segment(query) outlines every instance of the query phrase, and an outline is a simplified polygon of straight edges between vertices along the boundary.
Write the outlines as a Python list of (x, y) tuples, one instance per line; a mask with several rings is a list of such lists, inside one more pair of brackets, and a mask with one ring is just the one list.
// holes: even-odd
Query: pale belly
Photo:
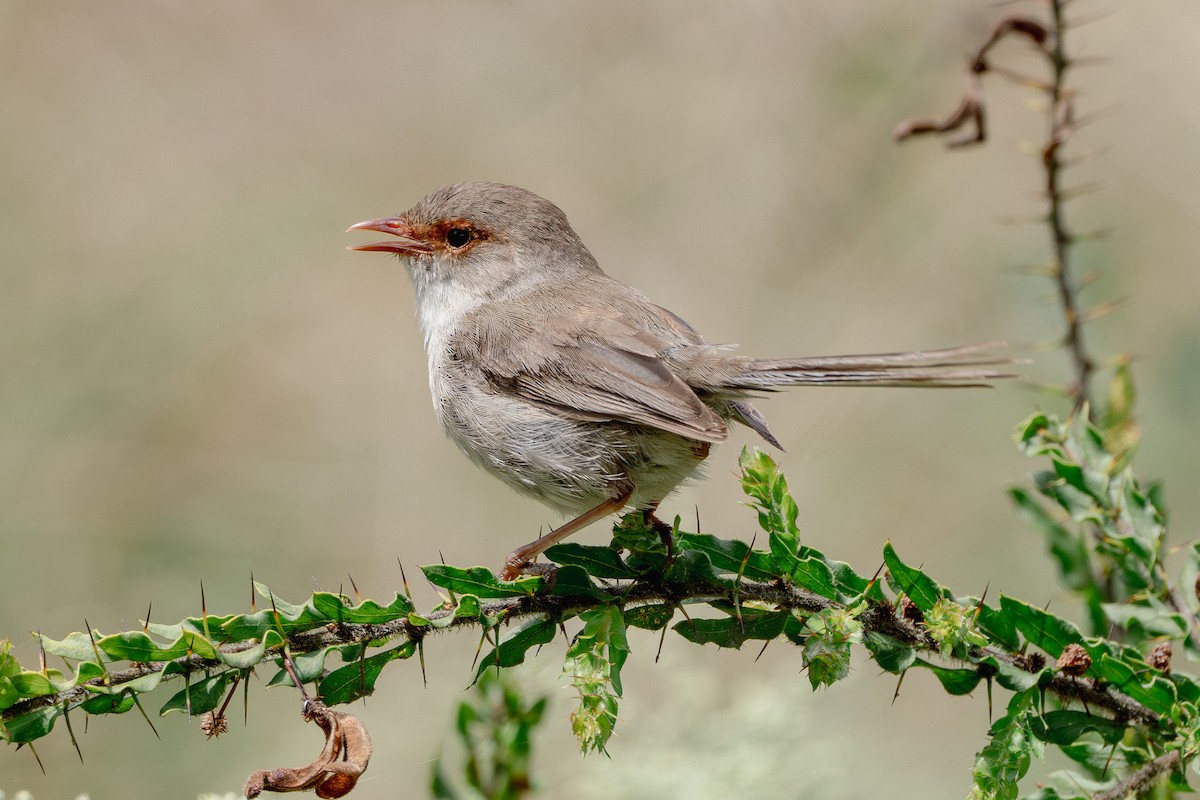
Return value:
[(687, 478), (696, 475), (710, 448), (709, 444), (651, 428), (618, 422), (586, 422), (569, 419), (550, 410), (522, 400), (482, 389), (483, 383), (457, 379), (452, 368), (431, 381), (435, 408), (444, 431), (472, 461), (520, 492), (566, 514), (577, 515), (623, 493), (632, 485), (633, 492), (627, 505), (634, 508), (654, 507)]

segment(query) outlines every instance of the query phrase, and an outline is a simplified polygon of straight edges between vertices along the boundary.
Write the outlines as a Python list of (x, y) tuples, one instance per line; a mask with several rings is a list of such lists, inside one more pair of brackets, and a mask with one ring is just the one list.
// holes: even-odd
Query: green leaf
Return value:
[(173, 660), (187, 655), (187, 645), (180, 641), (166, 647), (161, 646), (153, 641), (147, 634), (140, 631), (132, 631), (112, 635), (101, 638), (96, 643), (99, 649), (115, 660), (124, 660), (146, 662)]
[(53, 728), (55, 720), (62, 714), (62, 707), (58, 705), (49, 705), (7, 721), (0, 730), (4, 738), (13, 743), (31, 742), (48, 734)]
[(615, 579), (633, 579), (637, 574), (628, 567), (616, 551), (608, 547), (592, 546), (573, 543), (562, 543), (549, 548), (545, 553), (548, 560), (564, 566), (571, 565), (580, 567), (593, 577)]
[(488, 668), (497, 666), (510, 667), (524, 662), (527, 650), (545, 644), (553, 640), (557, 631), (557, 623), (550, 619), (532, 620), (500, 643), (499, 647), (495, 648), (480, 660), (476, 674), (476, 679)]
[(789, 611), (768, 611), (750, 608), (742, 608), (741, 620), (733, 616), (724, 618), (683, 620), (674, 625), (673, 629), (690, 642), (701, 645), (711, 643), (723, 648), (739, 648), (748, 640), (771, 640), (782, 634), (785, 622), (790, 613)]
[(543, 579), (539, 576), (524, 576), (512, 581), (501, 581), (487, 568), (479, 566), (466, 569), (439, 564), (420, 567), (428, 580), (434, 585), (459, 594), (473, 594), (480, 598), (532, 597), (542, 589)]
[(917, 568), (909, 567), (900, 559), (889, 541), (884, 546), (883, 554), (891, 579), (898, 589), (908, 596), (921, 611), (926, 614), (932, 610), (937, 601), (948, 594), (940, 585)]
[[(206, 678), (195, 679), (185, 688), (176, 693), (161, 707), (159, 713), (161, 717), (173, 711), (190, 712), (193, 716), (205, 713), (214, 709), (222, 702), (228, 683), (238, 674), (233, 671), (224, 671)], [(190, 697), (190, 707), (188, 702)]]
[(878, 632), (868, 631), (864, 640), (867, 648), (876, 662), (885, 671), (895, 674), (901, 674), (916, 662), (917, 658), (915, 648), (897, 639)]
[(1048, 653), (1052, 657), (1057, 658), (1068, 644), (1076, 644), (1085, 645), (1084, 637), (1073, 624), (1048, 612), (1007, 596), (1002, 596), (1000, 602), (1001, 612), (1009, 618), (1018, 630), (1032, 644)]
[(792, 581), (798, 586), (828, 599), (837, 600), (839, 595), (831, 569), (823, 560), (811, 556), (797, 561), (790, 574)]
[(1055, 745), (1068, 745), (1073, 743), (1087, 732), (1097, 733), (1107, 745), (1111, 745), (1121, 741), (1127, 730), (1127, 726), (1112, 719), (1075, 710), (1053, 710), (1031, 720), (1031, 730), (1039, 739)]
[(703, 585), (718, 585), (726, 583), (716, 572), (706, 553), (698, 550), (679, 551), (671, 562), (663, 576), (664, 580), (668, 583), (688, 586)]
[(965, 597), (961, 599), (962, 605), (975, 609), (975, 625), (989, 637), (990, 641), (1008, 651), (1014, 651), (1020, 649), (1020, 639), (1016, 627), (1006, 614), (983, 603), (979, 599), (972, 597)]
[(651, 604), (627, 608), (624, 613), (625, 621), (628, 626), (651, 630), (662, 630), (673, 619), (676, 608), (670, 604), (664, 603), (662, 604)]
[(1077, 592), (1095, 585), (1095, 580), (1091, 570), (1088, 548), (1082, 535), (1068, 530), (1048, 513), (1043, 505), (1021, 488), (1010, 488), (1009, 493), (1020, 515), (1026, 523), (1043, 535), (1057, 562), (1065, 584)]
[(676, 543), (679, 550), (697, 550), (706, 554), (714, 568), (722, 573), (735, 575), (741, 572), (744, 578), (754, 581), (769, 581), (783, 576), (774, 570), (774, 564), (769, 553), (759, 550), (752, 550), (747, 543), (737, 540), (725, 540), (706, 534), (680, 533)]
[(326, 592), (316, 592), (310, 601), (314, 609), (327, 619), (347, 624), (380, 624), (397, 620), (413, 610), (413, 603), (401, 594), (396, 594), (392, 602), (384, 607), (371, 600), (365, 600), (353, 607), (344, 596)]
[(374, 691), (375, 684), (384, 666), (390, 661), (409, 658), (416, 652), (416, 642), (406, 641), (396, 647), (348, 664), (333, 671), (320, 682), (318, 690), (321, 699), (329, 705), (335, 705), (347, 703), (368, 695)]
[(968, 694), (974, 690), (982, 679), (978, 671), (974, 669), (955, 669), (943, 667), (918, 658), (915, 662), (917, 666), (930, 670), (938, 679), (948, 694), (956, 696)]
[(123, 693), (110, 695), (98, 695), (79, 704), (79, 708), (90, 714), (96, 715), (109, 714), (119, 714), (126, 713), (136, 705), (132, 693)]
[[(96, 657), (96, 650), (93, 645), (93, 640), (87, 633), (76, 632), (69, 635), (62, 640), (56, 640), (43, 636), (38, 637), (39, 642), (46, 653), (75, 661), (94, 661)], [(99, 633), (94, 631), (92, 635), (98, 640), (104, 637)], [(112, 661), (111, 657), (105, 658), (102, 653), (101, 658), (107, 661)]]
[(776, 574), (790, 574), (796, 566), (799, 543), (799, 530), (797, 524), (798, 510), (788, 490), (785, 478), (769, 455), (758, 449), (743, 448), (738, 462), (742, 472), (743, 491), (757, 508), (760, 528), (769, 534), (769, 549)]
[(610, 595), (597, 586), (584, 568), (576, 565), (566, 565), (559, 568), (554, 576), (549, 594), (553, 596), (578, 596), (604, 600), (610, 599)]
[(1181, 614), (1172, 611), (1157, 601), (1151, 599), (1146, 601), (1149, 605), (1136, 605), (1109, 603), (1102, 604), (1102, 608), (1107, 619), (1114, 624), (1131, 631), (1144, 639), (1165, 637), (1177, 639), (1187, 635), (1187, 622)]
[(1177, 698), (1174, 684), (1149, 667), (1137, 669), (1104, 653), (1095, 668), (1100, 677), (1128, 696), (1160, 715), (1168, 716)]
[(978, 753), (973, 771), (973, 789), (969, 797), (973, 800), (1016, 800), (1019, 780), (1024, 777), (1034, 756), (1041, 757), (1043, 748), (1032, 732), (1032, 721), (1037, 715), (1038, 690), (1034, 688), (1014, 695), (1008, 706), (1008, 713), (990, 727), (988, 744)]

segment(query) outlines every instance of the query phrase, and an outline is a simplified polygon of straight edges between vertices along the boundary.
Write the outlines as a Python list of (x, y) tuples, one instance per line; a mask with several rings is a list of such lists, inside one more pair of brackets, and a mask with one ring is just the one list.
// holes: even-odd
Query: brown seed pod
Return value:
[(1089, 653), (1079, 644), (1073, 643), (1065, 647), (1056, 662), (1056, 667), (1065, 674), (1073, 676), (1083, 675), (1092, 665), (1092, 659)]

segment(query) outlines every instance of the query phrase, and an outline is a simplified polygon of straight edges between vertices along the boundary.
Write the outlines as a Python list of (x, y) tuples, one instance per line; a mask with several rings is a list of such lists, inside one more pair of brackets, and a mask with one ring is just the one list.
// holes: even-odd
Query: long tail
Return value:
[(766, 359), (746, 359), (741, 374), (731, 377), (729, 388), (765, 391), (796, 385), (856, 385), (914, 387), (984, 387), (996, 380), (1018, 377), (997, 367), (1017, 363), (1012, 359), (995, 356), (994, 351), (1005, 343), (997, 342), (947, 349), (883, 354)]

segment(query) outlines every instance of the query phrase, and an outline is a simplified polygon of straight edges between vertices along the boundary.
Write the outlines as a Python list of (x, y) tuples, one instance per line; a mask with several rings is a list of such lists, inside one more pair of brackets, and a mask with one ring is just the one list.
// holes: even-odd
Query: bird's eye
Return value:
[(447, 244), (456, 249), (463, 247), (472, 239), (472, 234), (470, 229), (466, 227), (453, 227), (448, 230), (445, 237)]

